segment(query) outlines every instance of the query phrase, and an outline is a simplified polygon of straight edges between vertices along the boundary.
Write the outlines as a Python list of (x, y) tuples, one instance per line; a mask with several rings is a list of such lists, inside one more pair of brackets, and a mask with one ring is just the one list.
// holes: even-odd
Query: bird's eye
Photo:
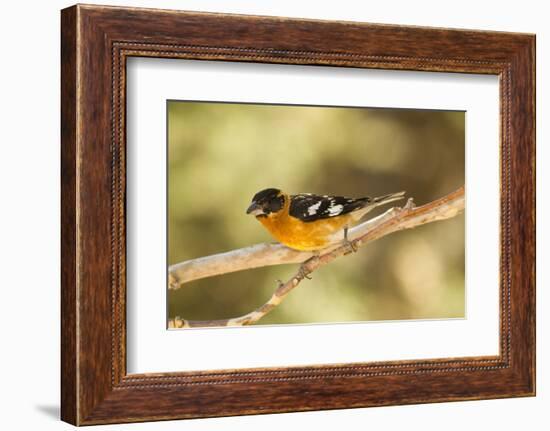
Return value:
[(283, 202), (282, 199), (278, 198), (274, 199), (269, 202), (269, 207), (270, 212), (275, 212), (279, 211), (282, 207), (283, 206)]

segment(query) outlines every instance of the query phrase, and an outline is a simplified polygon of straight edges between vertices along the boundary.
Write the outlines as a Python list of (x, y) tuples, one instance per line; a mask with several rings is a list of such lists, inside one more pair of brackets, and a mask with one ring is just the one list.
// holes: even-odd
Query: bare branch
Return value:
[[(247, 314), (235, 318), (206, 321), (190, 321), (177, 317), (169, 321), (169, 328), (178, 328), (198, 326), (239, 326), (253, 324), (263, 317), (279, 304), (301, 281), (318, 268), (327, 264), (336, 258), (350, 253), (350, 245), (333, 244), (315, 257), (312, 253), (292, 250), (280, 244), (259, 244), (229, 252), (192, 260), (173, 265), (169, 268), (170, 288), (174, 289), (180, 287), (182, 283), (211, 276), (247, 269), (289, 263), (302, 263), (296, 274), (285, 283), (281, 282), (269, 300), (259, 308)], [(391, 233), (429, 223), (454, 217), (464, 210), (465, 202), (464, 186), (450, 194), (420, 207), (414, 206), (411, 198), (403, 208), (391, 208), (383, 214), (365, 222), (349, 230), (348, 237), (355, 249)]]

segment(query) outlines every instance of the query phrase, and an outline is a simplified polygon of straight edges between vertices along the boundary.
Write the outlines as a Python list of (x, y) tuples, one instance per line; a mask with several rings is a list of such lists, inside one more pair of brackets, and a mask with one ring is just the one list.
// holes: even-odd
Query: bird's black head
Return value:
[(247, 210), (247, 214), (252, 214), (258, 217), (265, 217), (272, 213), (275, 213), (283, 208), (284, 204), (284, 195), (279, 189), (269, 188), (255, 194), (250, 205)]

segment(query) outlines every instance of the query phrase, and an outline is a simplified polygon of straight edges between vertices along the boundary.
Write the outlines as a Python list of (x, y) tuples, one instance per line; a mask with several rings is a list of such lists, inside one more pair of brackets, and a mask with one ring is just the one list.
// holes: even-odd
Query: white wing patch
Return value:
[(364, 207), (371, 200), (368, 198), (353, 199), (340, 196), (332, 196), (324, 195), (322, 196), (310, 194), (300, 194), (298, 195), (291, 195), (291, 200), (289, 210), (290, 216), (295, 217), (305, 222), (310, 222), (326, 218), (331, 218), (352, 212)]
[(329, 216), (335, 216), (340, 214), (343, 210), (343, 205), (339, 204), (334, 206), (332, 202), (331, 205), (328, 209)]
[(323, 201), (320, 201), (315, 204), (308, 207), (307, 211), (310, 216), (316, 214), (322, 202)]

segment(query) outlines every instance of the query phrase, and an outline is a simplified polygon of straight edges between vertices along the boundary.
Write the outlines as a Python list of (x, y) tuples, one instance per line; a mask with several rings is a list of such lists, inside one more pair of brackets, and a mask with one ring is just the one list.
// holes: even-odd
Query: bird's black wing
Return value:
[(338, 196), (323, 196), (311, 194), (299, 194), (290, 196), (290, 206), (289, 211), (290, 215), (305, 222), (310, 222), (321, 219), (333, 217), (348, 213), (363, 207), (372, 200), (368, 198), (355, 199)]

